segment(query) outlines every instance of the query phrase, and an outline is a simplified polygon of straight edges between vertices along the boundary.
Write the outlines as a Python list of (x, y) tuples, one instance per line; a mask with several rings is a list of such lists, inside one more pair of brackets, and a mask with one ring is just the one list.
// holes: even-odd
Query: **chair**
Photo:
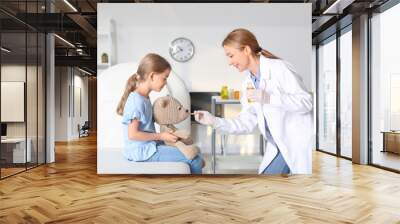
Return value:
[(89, 121), (85, 121), (85, 123), (80, 127), (79, 123), (78, 126), (79, 139), (81, 137), (87, 137), (89, 134), (90, 124), (89, 126)]

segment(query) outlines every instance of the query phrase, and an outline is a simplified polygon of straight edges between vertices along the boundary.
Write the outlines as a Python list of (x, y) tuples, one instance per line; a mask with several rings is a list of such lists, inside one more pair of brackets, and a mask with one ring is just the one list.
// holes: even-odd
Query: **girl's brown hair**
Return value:
[(124, 110), (125, 104), (130, 93), (134, 91), (137, 87), (137, 84), (147, 79), (149, 74), (153, 72), (157, 74), (162, 73), (167, 70), (171, 70), (171, 67), (168, 61), (164, 58), (157, 54), (149, 53), (140, 61), (138, 68), (135, 74), (134, 74), (127, 80), (124, 92), (121, 98), (117, 107), (117, 114), (122, 115)]
[(270, 52), (266, 50), (261, 48), (256, 38), (253, 33), (246, 29), (240, 28), (234, 30), (230, 32), (222, 42), (222, 46), (231, 46), (238, 49), (243, 50), (245, 46), (249, 46), (254, 55), (262, 55), (265, 57), (273, 59), (278, 59), (280, 58), (276, 56)]

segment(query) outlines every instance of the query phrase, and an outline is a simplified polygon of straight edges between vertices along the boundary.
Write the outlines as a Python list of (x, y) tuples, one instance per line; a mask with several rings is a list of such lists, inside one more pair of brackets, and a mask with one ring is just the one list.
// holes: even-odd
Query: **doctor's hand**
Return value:
[(194, 116), (196, 121), (200, 123), (200, 124), (213, 126), (216, 118), (212, 114), (207, 111), (194, 111)]
[(270, 102), (270, 95), (265, 91), (261, 89), (248, 89), (247, 92), (247, 98), (252, 102), (257, 102), (261, 104), (269, 104)]

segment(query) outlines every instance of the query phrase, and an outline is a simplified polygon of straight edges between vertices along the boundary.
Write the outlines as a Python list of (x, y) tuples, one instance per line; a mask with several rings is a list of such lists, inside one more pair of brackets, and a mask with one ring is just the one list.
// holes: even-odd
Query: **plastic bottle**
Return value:
[(229, 98), (228, 87), (226, 86), (222, 86), (221, 90), (221, 94), (219, 95), (221, 95), (221, 99), (228, 99)]
[[(249, 82), (248, 81), (246, 89), (249, 90), (255, 89), (255, 86), (254, 88), (253, 83)], [(252, 100), (248, 98), (248, 103), (252, 103), (253, 101)]]

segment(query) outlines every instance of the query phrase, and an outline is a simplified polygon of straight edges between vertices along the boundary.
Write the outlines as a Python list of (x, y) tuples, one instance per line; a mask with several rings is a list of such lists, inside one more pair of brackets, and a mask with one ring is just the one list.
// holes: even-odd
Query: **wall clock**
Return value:
[(190, 60), (193, 56), (195, 50), (192, 41), (187, 38), (181, 37), (180, 37), (173, 40), (170, 45), (169, 52), (171, 57), (175, 60), (179, 62), (186, 62)]

